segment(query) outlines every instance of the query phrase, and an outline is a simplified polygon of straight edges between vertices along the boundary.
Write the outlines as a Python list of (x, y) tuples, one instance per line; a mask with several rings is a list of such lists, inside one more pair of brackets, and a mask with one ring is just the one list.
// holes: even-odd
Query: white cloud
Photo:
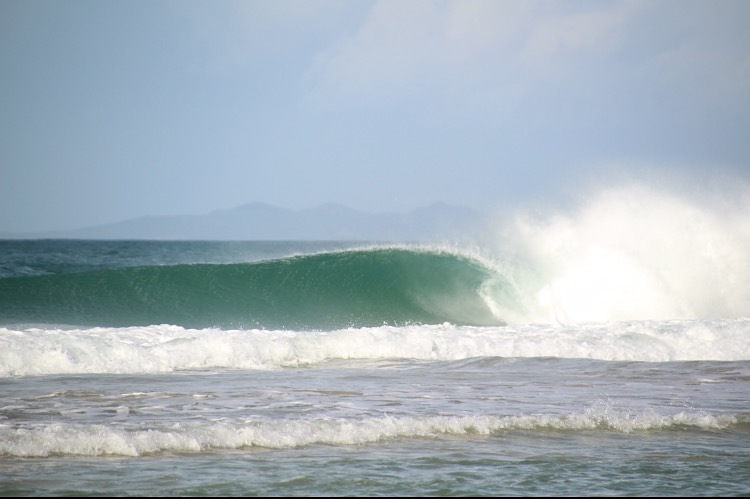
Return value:
[(381, 0), (375, 3), (359, 30), (340, 44), (318, 55), (310, 75), (316, 92), (331, 97), (348, 96), (352, 98), (371, 99), (410, 97), (415, 90), (430, 85), (444, 92), (470, 87), (476, 90), (478, 80), (482, 91), (497, 93), (497, 87), (511, 86), (523, 78), (525, 71), (537, 71), (551, 65), (558, 66), (562, 58), (571, 54), (604, 55), (615, 46), (621, 30), (631, 11), (628, 4), (612, 3), (602, 7), (596, 3), (596, 10), (569, 14), (558, 7), (567, 5), (529, 2), (480, 0), (439, 2), (427, 1), (395, 2), (391, 0)]
[(449, 3), (446, 9), (443, 23), (444, 29), (444, 47), (449, 57), (455, 61), (470, 59), (506, 51), (512, 48), (515, 41), (526, 28), (533, 13), (532, 2), (476, 0)]
[(325, 104), (373, 106), (411, 102), (423, 95), (438, 96), (442, 104), (453, 102), (455, 109), (481, 101), (478, 106), (500, 102), (502, 108), (521, 95), (549, 95), (564, 99), (567, 91), (578, 92), (589, 85), (603, 96), (675, 88), (680, 102), (690, 97), (709, 101), (737, 97), (747, 102), (750, 52), (750, 37), (737, 27), (750, 3), (662, 2), (558, 2), (467, 0), (437, 2), (424, 0), (409, 1), (379, 0), (374, 3), (358, 28), (338, 43), (318, 53), (307, 76), (312, 97)]
[(347, 13), (360, 7), (344, 0), (318, 0), (314, 1), (290, 0), (256, 1), (229, 0), (221, 2), (172, 1), (173, 10), (188, 19), (192, 28), (192, 50), (196, 58), (196, 66), (203, 70), (216, 71), (234, 71), (243, 69), (269, 56), (280, 60), (313, 50), (328, 37), (334, 37), (348, 21)]
[(571, 57), (590, 60), (606, 56), (620, 43), (626, 23), (632, 16), (638, 3), (606, 3), (598, 4), (595, 10), (571, 13), (538, 18), (532, 27), (520, 56), (525, 66), (541, 71), (560, 70), (562, 65), (569, 64)]
[(379, 1), (374, 4), (364, 23), (356, 33), (332, 49), (319, 54), (311, 71), (311, 78), (318, 91), (335, 96), (347, 95), (367, 98), (401, 91), (433, 70), (436, 63), (436, 52), (442, 44), (439, 29), (440, 22), (439, 17), (440, 11), (434, 2), (426, 1), (401, 2)]

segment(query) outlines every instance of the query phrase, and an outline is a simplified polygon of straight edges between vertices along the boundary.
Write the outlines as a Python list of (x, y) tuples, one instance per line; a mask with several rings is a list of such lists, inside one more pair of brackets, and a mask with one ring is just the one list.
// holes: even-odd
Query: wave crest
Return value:
[(106, 326), (110, 327), (170, 324), (193, 328), (252, 328), (309, 330), (388, 325), (453, 323), (467, 325), (497, 325), (503, 322), (493, 314), (481, 292), (483, 283), (495, 275), (491, 269), (477, 260), (450, 252), (401, 248), (378, 248), (330, 252), (239, 264), (197, 264), (137, 267), (45, 276), (0, 279), (0, 321), (7, 323), (32, 323)]
[(88, 425), (55, 423), (32, 429), (0, 428), (0, 456), (25, 457), (41, 457), (74, 455), (91, 456), (118, 455), (131, 457), (167, 452), (204, 452), (219, 449), (244, 449), (256, 447), (277, 449), (294, 448), (312, 445), (361, 445), (408, 438), (485, 437), (511, 431), (561, 432), (606, 431), (617, 433), (626, 433), (691, 428), (715, 430), (748, 423), (748, 415), (713, 414), (682, 412), (675, 414), (660, 414), (650, 411), (634, 414), (593, 407), (581, 413), (565, 414), (504, 416), (477, 415), (473, 416), (377, 417), (361, 419), (327, 419), (275, 420), (253, 419), (224, 422), (191, 422), (170, 424), (160, 427), (127, 429), (108, 425)]

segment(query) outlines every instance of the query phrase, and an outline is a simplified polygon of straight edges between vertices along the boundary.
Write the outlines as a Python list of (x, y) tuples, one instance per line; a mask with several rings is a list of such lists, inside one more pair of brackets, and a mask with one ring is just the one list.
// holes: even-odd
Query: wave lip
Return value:
[(307, 330), (389, 325), (450, 323), (468, 325), (502, 324), (489, 307), (481, 292), (483, 283), (496, 276), (491, 269), (477, 260), (450, 252), (391, 247), (328, 252), (249, 263), (227, 264), (192, 264), (111, 269), (69, 274), (0, 279), (0, 321), (6, 323), (36, 323), (115, 327), (171, 324), (191, 328), (250, 328)]

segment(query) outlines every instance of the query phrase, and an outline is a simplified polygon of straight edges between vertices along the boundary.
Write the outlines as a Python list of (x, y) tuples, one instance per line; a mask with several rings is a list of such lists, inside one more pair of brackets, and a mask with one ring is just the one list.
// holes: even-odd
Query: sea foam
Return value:
[(650, 320), (735, 318), (750, 317), (750, 188), (740, 186), (726, 191), (726, 196), (703, 192), (699, 195), (674, 192), (641, 184), (601, 190), (571, 210), (554, 212), (545, 216), (533, 216), (527, 213), (517, 215), (501, 232), (498, 244), (519, 264), (513, 271), (518, 290), (524, 304), (511, 319), (517, 321), (558, 322), (568, 323), (621, 320)]
[(750, 360), (750, 319), (722, 320), (639, 321), (579, 324), (575, 326), (534, 324), (487, 327), (457, 326), (449, 324), (352, 328), (330, 331), (291, 331), (186, 329), (178, 326), (162, 325), (143, 327), (78, 329), (0, 328), (0, 376), (44, 375), (68, 373), (158, 373), (185, 370), (230, 369), (276, 369), (317, 365), (331, 361), (363, 361), (395, 359), (410, 359), (428, 361), (458, 360), (476, 357), (548, 357), (655, 362), (702, 360)]
[(620, 410), (597, 404), (580, 412), (565, 414), (542, 414), (511, 416), (475, 416), (375, 417), (360, 419), (333, 418), (315, 419), (258, 419), (248, 418), (231, 421), (206, 421), (173, 423), (145, 428), (91, 424), (55, 423), (33, 429), (16, 429), (0, 424), (0, 456), (31, 457), (66, 456), (139, 456), (167, 452), (204, 452), (221, 449), (269, 448), (274, 449), (294, 448), (312, 445), (361, 445), (409, 438), (480, 437), (512, 431), (606, 431), (618, 433), (628, 433), (690, 427), (701, 429), (723, 429), (739, 423), (747, 423), (747, 416), (684, 411), (674, 414), (659, 414), (650, 410), (637, 412)]

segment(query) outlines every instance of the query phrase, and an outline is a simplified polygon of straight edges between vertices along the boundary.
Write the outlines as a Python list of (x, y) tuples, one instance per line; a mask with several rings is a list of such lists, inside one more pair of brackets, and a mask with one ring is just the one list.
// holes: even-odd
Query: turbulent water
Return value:
[(652, 192), (629, 191), (600, 197), (578, 212), (537, 220), (518, 218), (475, 244), (405, 244), (333, 242), (85, 241), (54, 240), (0, 241), (0, 495), (745, 495), (750, 493), (750, 233), (747, 213)]

